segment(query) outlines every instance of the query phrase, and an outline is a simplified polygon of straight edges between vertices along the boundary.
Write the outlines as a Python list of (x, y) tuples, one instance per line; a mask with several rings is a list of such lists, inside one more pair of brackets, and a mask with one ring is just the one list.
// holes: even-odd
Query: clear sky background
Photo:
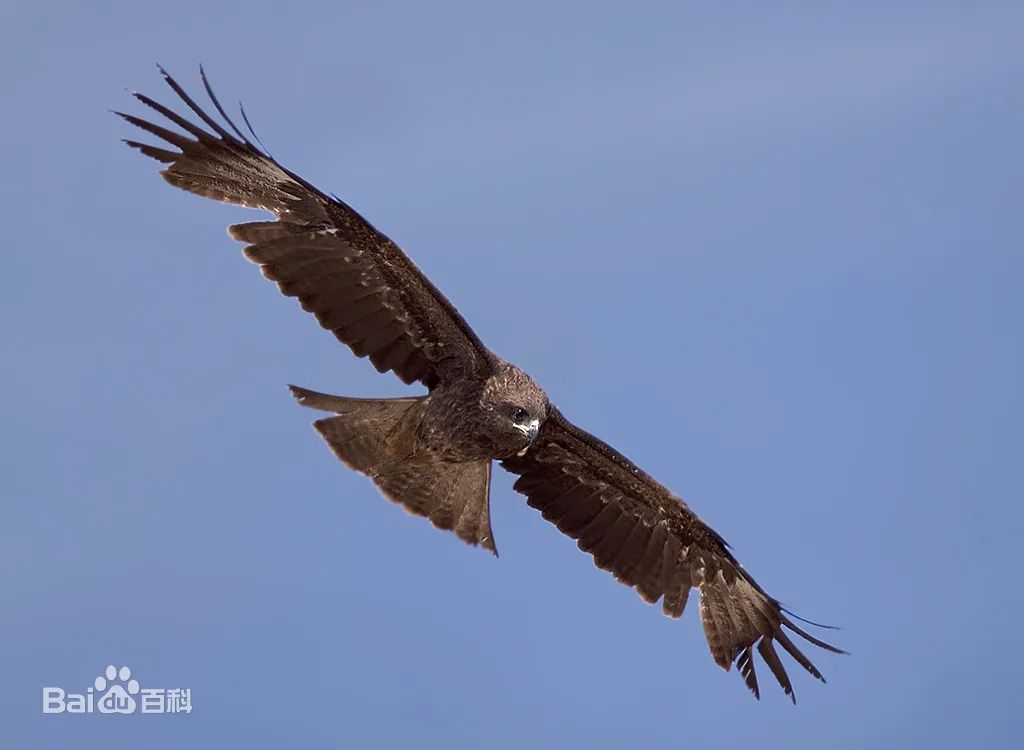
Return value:
[[(0, 12), (3, 256), (0, 345), (4, 489), (0, 512), (0, 744), (5, 748), (343, 747), (348, 748), (1008, 747), (1021, 736), (1022, 312), (1024, 10), (1019, 3), (338, 3), (97, 3), (5, 2)], [(491, 506), (500, 559), (464, 545), (381, 499), (370, 483), (335, 461), (284, 388), (287, 382), (352, 396), (416, 393), (352, 356), (244, 262), (224, 226), (257, 215), (176, 192), (118, 138), (139, 136), (106, 109), (142, 110), (124, 88), (170, 100), (153, 62), (160, 61), (196, 94), (200, 60), (226, 102), (242, 97), (261, 137), (287, 166), (346, 199), (403, 246), (496, 351), (530, 371), (569, 417), (610, 442), (675, 491), (730, 541), (749, 571), (797, 613), (844, 627), (830, 636), (853, 655), (812, 654), (830, 682), (822, 686), (791, 665), (799, 704), (792, 708), (761, 668), (762, 702), (711, 662), (693, 598), (682, 621), (669, 620), (600, 570), (495, 474)], [(191, 687), (191, 716), (43, 716), (42, 686), (84, 690), (108, 663), (129, 665), (144, 687)]]

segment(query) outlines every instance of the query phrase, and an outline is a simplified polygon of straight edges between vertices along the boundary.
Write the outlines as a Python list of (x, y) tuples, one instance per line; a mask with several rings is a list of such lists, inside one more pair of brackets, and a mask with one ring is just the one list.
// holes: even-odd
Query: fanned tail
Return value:
[(335, 455), (349, 467), (370, 477), (388, 499), (400, 504), (410, 513), (428, 518), (438, 528), (454, 531), (458, 537), (470, 544), (481, 546), (497, 554), (489, 517), (489, 495), (490, 461), (455, 463), (440, 461), (417, 461), (413, 456), (417, 410), (423, 398), (363, 399), (335, 396), (290, 386), (292, 393), (302, 405), (337, 414), (316, 421), (313, 426), (324, 438)]

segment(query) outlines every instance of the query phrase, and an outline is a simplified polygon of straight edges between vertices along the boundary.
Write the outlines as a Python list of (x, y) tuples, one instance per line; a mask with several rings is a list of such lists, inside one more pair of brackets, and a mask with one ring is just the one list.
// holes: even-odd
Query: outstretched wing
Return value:
[(504, 468), (519, 476), (513, 488), (528, 497), (528, 503), (593, 556), (597, 567), (611, 571), (620, 582), (635, 588), (646, 601), (654, 603), (661, 599), (664, 612), (674, 618), (682, 615), (691, 587), (699, 589), (701, 621), (715, 662), (728, 671), (734, 662), (751, 691), (760, 698), (752, 648), (756, 648), (786, 694), (795, 699), (792, 684), (773, 645), (777, 641), (810, 675), (823, 680), (822, 675), (786, 634), (785, 628), (825, 650), (841, 653), (838, 649), (806, 633), (788, 618), (778, 601), (768, 595), (736, 561), (721, 536), (701, 521), (681, 500), (608, 445), (569, 422), (553, 406), (537, 438), (526, 454), (501, 461)]
[(248, 259), (260, 265), (263, 276), (276, 283), (283, 294), (294, 297), (358, 356), (369, 358), (379, 372), (393, 371), (407, 384), (418, 380), (430, 388), (450, 377), (491, 371), (493, 358), (455, 308), (398, 247), (344, 202), (329, 196), (284, 167), (246, 138), (224, 112), (201, 69), (203, 84), (224, 125), (204, 112), (162, 68), (165, 81), (209, 131), (138, 92), (133, 95), (186, 133), (179, 133), (125, 113), (117, 114), (178, 150), (170, 150), (129, 140), (124, 142), (168, 166), (161, 173), (171, 185), (208, 198), (272, 212), (278, 220), (234, 225), (228, 229), (233, 238), (250, 243), (243, 251)]

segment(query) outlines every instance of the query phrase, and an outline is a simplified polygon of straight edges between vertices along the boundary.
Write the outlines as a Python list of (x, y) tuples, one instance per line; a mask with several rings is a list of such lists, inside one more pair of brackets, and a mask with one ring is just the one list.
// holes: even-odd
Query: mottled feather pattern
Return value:
[[(276, 222), (263, 221), (231, 226), (230, 234), (237, 239), (251, 243), (244, 252), (286, 295), (293, 296), (342, 342), (350, 346), (358, 356), (368, 357), (380, 372), (392, 370), (406, 383), (420, 381), (432, 389), (442, 377), (489, 373), (493, 367), (492, 355), (448, 301), (391, 240), (382, 234), (347, 204), (326, 194), (280, 164), (243, 135), (225, 113), (204, 75), (200, 76), (209, 97), (225, 125), (207, 113), (162, 69), (166, 83), (209, 131), (143, 94), (134, 97), (184, 131), (185, 135), (133, 115), (117, 113), (127, 121), (179, 149), (172, 151), (129, 140), (127, 144), (169, 166), (160, 173), (174, 186), (211, 199), (270, 211), (279, 218)], [(349, 310), (352, 302), (368, 293), (376, 295), (378, 303), (374, 310)]]
[(424, 463), (409, 460), (415, 444), (415, 411), (423, 402), (423, 398), (375, 399), (354, 399), (334, 396), (292, 386), (292, 393), (303, 406), (334, 412), (338, 415), (317, 420), (314, 425), (337, 457), (350, 468), (367, 476), (379, 487), (383, 495), (414, 515), (425, 516), (438, 528), (454, 531), (464, 541), (496, 552), (489, 514), (490, 461), (455, 463), (439, 461)]
[(274, 160), (256, 137), (243, 110), (242, 117), (256, 143), (251, 142), (225, 112), (200, 68), (201, 82), (218, 118), (207, 113), (161, 68), (166, 83), (200, 125), (140, 93), (133, 96), (169, 122), (173, 129), (132, 115), (117, 113), (132, 125), (163, 141), (162, 147), (128, 139), (125, 143), (166, 166), (160, 174), (172, 185), (203, 197), (272, 212), (277, 219), (231, 225), (229, 235), (246, 244), (243, 253), (284, 296), (292, 297), (359, 357), (367, 357), (379, 372), (393, 371), (404, 383), (423, 383), (429, 395), (402, 399), (359, 399), (342, 397), (291, 387), (300, 404), (331, 413), (313, 424), (344, 464), (370, 477), (387, 498), (469, 543), (496, 551), (488, 513), (491, 460), (518, 476), (513, 487), (597, 564), (672, 618), (683, 615), (691, 589), (698, 589), (700, 617), (713, 660), (727, 671), (734, 665), (753, 695), (760, 697), (754, 648), (785, 693), (795, 699), (792, 683), (775, 648), (776, 642), (809, 674), (821, 680), (821, 673), (790, 639), (788, 632), (830, 652), (843, 652), (802, 630), (738, 563), (721, 536), (705, 524), (680, 499), (607, 444), (567, 421), (526, 373), (488, 351), (455, 308), (399, 248), (345, 202), (323, 192)]
[(691, 587), (700, 591), (700, 615), (714, 661), (728, 671), (735, 662), (746, 685), (758, 698), (760, 694), (752, 650), (755, 645), (784, 692), (795, 700), (792, 684), (771, 644), (776, 640), (811, 674), (821, 680), (821, 674), (782, 631), (783, 625), (818, 646), (834, 652), (840, 651), (802, 631), (785, 616), (778, 602), (767, 595), (737, 563), (720, 536), (709, 528), (678, 498), (609, 446), (571, 424), (553, 407), (534, 445), (525, 455), (503, 460), (503, 466), (519, 476), (513, 486), (548, 520), (577, 541), (579, 548), (592, 554), (596, 565), (613, 573), (620, 582), (635, 588), (646, 601), (654, 603), (661, 599), (663, 611), (672, 618), (682, 616)]

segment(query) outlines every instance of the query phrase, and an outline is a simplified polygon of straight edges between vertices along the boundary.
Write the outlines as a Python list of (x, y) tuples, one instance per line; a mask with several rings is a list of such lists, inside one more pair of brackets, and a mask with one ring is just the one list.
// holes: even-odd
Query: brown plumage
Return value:
[(793, 687), (773, 644), (777, 643), (814, 677), (822, 676), (788, 636), (786, 630), (828, 651), (842, 652), (802, 630), (736, 561), (723, 539), (673, 494), (612, 448), (567, 421), (530, 377), (488, 350), (457, 311), (396, 245), (340, 199), (327, 195), (276, 162), (237, 128), (221, 107), (201, 70), (203, 85), (223, 124), (202, 110), (162, 69), (166, 82), (206, 127), (200, 127), (140, 93), (135, 97), (179, 127), (185, 135), (128, 114), (117, 113), (176, 149), (170, 150), (129, 140), (125, 143), (168, 165), (161, 173), (172, 185), (207, 198), (270, 211), (278, 219), (230, 226), (231, 236), (248, 244), (243, 252), (285, 295), (294, 297), (357, 356), (368, 357), (379, 372), (392, 371), (406, 383), (421, 382), (429, 391), (424, 397), (358, 400), (291, 387), (300, 404), (333, 414), (313, 423), (337, 457), (349, 467), (370, 477), (386, 497), (466, 541), (496, 551), (488, 513), (491, 461), (495, 460), (518, 477), (513, 488), (606, 570), (672, 617), (682, 616), (691, 587), (699, 590), (701, 618), (714, 661), (728, 671), (734, 663), (753, 695), (760, 697), (752, 649), (758, 652), (786, 694), (793, 696)]

